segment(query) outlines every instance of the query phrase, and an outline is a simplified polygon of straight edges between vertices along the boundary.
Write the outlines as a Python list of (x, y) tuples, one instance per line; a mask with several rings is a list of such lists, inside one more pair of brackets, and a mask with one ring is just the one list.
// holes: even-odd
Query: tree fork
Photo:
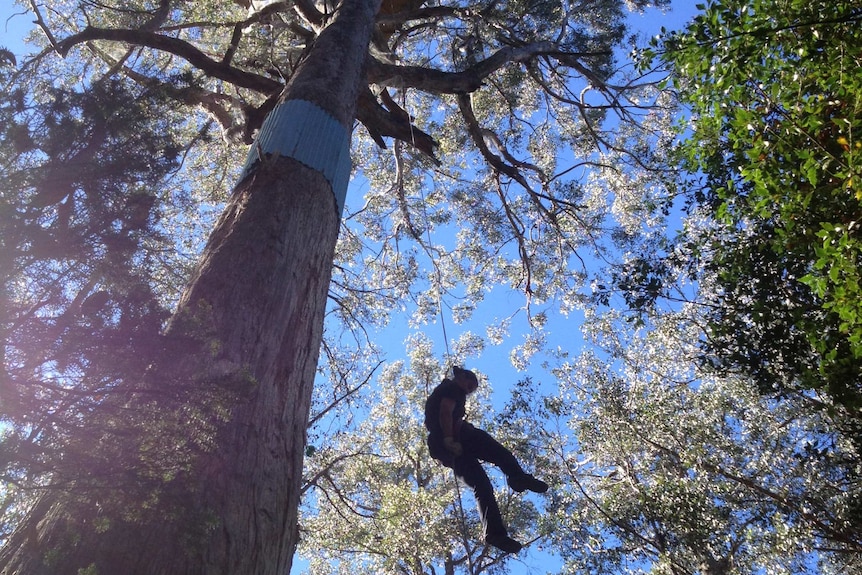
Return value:
[[(190, 317), (212, 335), (209, 347), (198, 353), (171, 353), (157, 361), (145, 380), (152, 387), (170, 393), (171, 382), (188, 371), (201, 387), (201, 396), (190, 395), (186, 406), (147, 398), (155, 416), (162, 407), (166, 420), (193, 412), (209, 401), (225, 412), (206, 449), (189, 459), (177, 460), (177, 476), (158, 478), (149, 495), (169, 493), (176, 510), (168, 515), (147, 512), (153, 501), (137, 501), (138, 508), (128, 508), (132, 495), (121, 503), (100, 501), (97, 491), (78, 498), (73, 492), (48, 491), (0, 553), (0, 572), (4, 575), (77, 575), (81, 573), (275, 575), (289, 573), (298, 536), (297, 519), (306, 431), (340, 214), (332, 181), (319, 168), (330, 160), (275, 153), (261, 156), (240, 181), (213, 232), (167, 331), (169, 336), (183, 333)], [(380, 0), (344, 0), (284, 91), (280, 102), (298, 100), (310, 103), (350, 133), (364, 76), (363, 66)], [(225, 400), (211, 400), (219, 394), (218, 374), (237, 380), (239, 391)], [(128, 449), (139, 449), (154, 429), (138, 423)], [(193, 417), (185, 415), (186, 438), (203, 433)], [(283, 114), (284, 107), (278, 105), (271, 114)]]

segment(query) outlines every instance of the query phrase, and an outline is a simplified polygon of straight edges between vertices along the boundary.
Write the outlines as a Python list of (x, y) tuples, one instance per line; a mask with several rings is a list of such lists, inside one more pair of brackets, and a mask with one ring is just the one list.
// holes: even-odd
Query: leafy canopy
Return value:
[(862, 194), (862, 143), (859, 139), (862, 104), (862, 14), (856, 2), (738, 1), (709, 2), (686, 30), (665, 36), (660, 57), (673, 69), (675, 85), (693, 115), (679, 155), (690, 174), (688, 212), (709, 218), (714, 228), (709, 236), (681, 238), (690, 251), (688, 270), (714, 292), (705, 349), (718, 369), (752, 374), (765, 393), (817, 389), (855, 414), (862, 405), (862, 296), (860, 289)]
[[(113, 4), (58, 1), (26, 5), (38, 27), (34, 39), (41, 51), (17, 64), (3, 52), (2, 129), (2, 252), (3, 424), (3, 478), (30, 490), (105, 465), (104, 485), (118, 466), (135, 469), (128, 481), (153, 485), (152, 495), (183, 472), (194, 451), (207, 449), (209, 425), (225, 415), (225, 401), (206, 407), (196, 403), (195, 387), (175, 386), (176, 422), (150, 405), (124, 420), (127, 394), (154, 354), (183, 349), (160, 338), (169, 313), (235, 180), (253, 136), (332, 14), (331, 5), (306, 2), (182, 2), (131, 0)], [(584, 304), (585, 263), (617, 217), (629, 238), (655, 191), (648, 184), (666, 156), (669, 106), (657, 105), (656, 86), (633, 70), (619, 72), (613, 53), (626, 42), (625, 8), (640, 9), (666, 2), (591, 0), (574, 4), (514, 0), (507, 2), (385, 2), (377, 20), (358, 108), (352, 155), (364, 186), (351, 191), (334, 268), (325, 355), (333, 394), (348, 393), (349, 349), (368, 345), (370, 328), (385, 325), (394, 311), (410, 311), (416, 326), (434, 319), (442, 310), (456, 321), (466, 321), (493, 286), (502, 285), (525, 293), (530, 322), (539, 330), (551, 305), (568, 312)], [(194, 421), (200, 434), (176, 442), (185, 447), (166, 459), (163, 448), (182, 434), (181, 417)], [(160, 432), (134, 446), (94, 438), (122, 438), (128, 427)], [(506, 319), (486, 337), (464, 338), (468, 353), (507, 335)], [(533, 337), (518, 356), (525, 363), (542, 338)]]

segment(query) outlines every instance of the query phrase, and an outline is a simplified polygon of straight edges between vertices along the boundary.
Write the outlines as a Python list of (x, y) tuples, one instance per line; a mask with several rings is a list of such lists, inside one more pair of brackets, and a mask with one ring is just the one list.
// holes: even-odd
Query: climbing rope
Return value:
[[(467, 561), (470, 574), (475, 572), (466, 515), (461, 494), (459, 482), (457, 475), (453, 468), (452, 477), (456, 495), (457, 507), (456, 511), (460, 534), (463, 544), (467, 550)], [(442, 273), (436, 260), (431, 256), (432, 264), (435, 268), (436, 276), (437, 306), (446, 353), (444, 362), (452, 362), (452, 355), (448, 340), (448, 336), (442, 298)], [(427, 208), (424, 193), (420, 188), (422, 195), (422, 205), (427, 222)], [(426, 225), (426, 234), (430, 246), (430, 231)]]
[(457, 507), (459, 530), (463, 545), (467, 550), (466, 554), (470, 573), (475, 572), (473, 562), (472, 552), (469, 535), (467, 527), (467, 520), (463, 505), (458, 478), (453, 469), (452, 476), (457, 497)]

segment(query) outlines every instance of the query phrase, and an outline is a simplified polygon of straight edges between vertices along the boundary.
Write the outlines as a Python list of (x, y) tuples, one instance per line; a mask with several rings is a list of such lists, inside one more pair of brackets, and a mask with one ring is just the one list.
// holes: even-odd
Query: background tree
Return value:
[[(679, 231), (647, 237), (597, 284), (597, 321), (587, 328), (604, 352), (565, 365), (567, 396), (578, 398), (573, 417), (585, 458), (570, 463), (572, 482), (583, 487), (570, 497), (566, 514), (582, 513), (571, 530), (597, 542), (604, 555), (570, 554), (572, 564), (588, 570), (596, 561), (610, 569), (630, 559), (645, 560), (659, 573), (744, 573), (768, 566), (790, 572), (844, 572), (858, 567), (860, 535), (854, 526), (859, 522), (859, 353), (855, 306), (843, 296), (856, 291), (858, 213), (856, 147), (851, 138), (858, 115), (858, 7), (852, 3), (738, 2), (710, 2), (686, 30), (666, 34), (646, 56), (659, 55), (668, 66), (674, 86), (693, 114), (681, 126), (680, 162), (688, 172), (679, 180), (683, 218)], [(601, 306), (619, 301), (607, 285), (618, 289), (626, 305), (605, 314)], [(643, 335), (624, 335), (634, 327)]]
[[(98, 444), (105, 422), (95, 416), (104, 397), (111, 394), (125, 373), (143, 368), (160, 345), (158, 335), (167, 313), (158, 294), (170, 289), (170, 279), (156, 272), (174, 261), (170, 244), (158, 224), (162, 214), (156, 194), (179, 164), (174, 123), (150, 116), (149, 109), (159, 96), (106, 77), (86, 92), (49, 84), (39, 86), (36, 99), (20, 85), (4, 92), (0, 106), (3, 130), (0, 175), (4, 183), (0, 224), (0, 255), (3, 296), (0, 317), (2, 340), (3, 478), (14, 517), (20, 517), (30, 490), (14, 491), (44, 482), (48, 473), (58, 485), (77, 480), (82, 488), (100, 475), (106, 457), (130, 472), (123, 479), (105, 469), (113, 482), (148, 481), (143, 476), (133, 477), (138, 454)], [(3, 522), (4, 541), (13, 525)], [(0, 70), (6, 80), (11, 74), (10, 66)], [(158, 473), (150, 468), (141, 475)], [(83, 422), (82, 415), (95, 415)]]
[(593, 317), (586, 325), (594, 347), (574, 357), (561, 357), (555, 373), (560, 386), (558, 394), (539, 394), (535, 385), (519, 386), (507, 416), (529, 427), (543, 453), (548, 476), (557, 478), (546, 514), (546, 545), (562, 555), (565, 573), (627, 573), (633, 564), (646, 574), (732, 575), (772, 570), (778, 573), (846, 573), (858, 569), (862, 555), (862, 535), (858, 528), (859, 480), (849, 462), (857, 460), (858, 447), (836, 432), (822, 411), (812, 412), (800, 396), (767, 401), (747, 377), (718, 375), (697, 366), (703, 307), (688, 304), (678, 311), (650, 315), (651, 330), (645, 331), (626, 321), (626, 312), (612, 310)]
[[(12, 76), (12, 85), (35, 88), (22, 96), (25, 108), (41, 101), (45, 85), (75, 86), (81, 94), (98, 95), (95, 85), (111, 82), (135, 96), (152, 95), (146, 120), (158, 123), (153, 129), (136, 123), (137, 145), (156, 143), (149, 155), (183, 162), (169, 184), (194, 199), (228, 201), (195, 270), (170, 279), (168, 261), (135, 268), (152, 294), (150, 345), (122, 339), (133, 366), (100, 380), (114, 358), (92, 335), (88, 314), (102, 312), (107, 326), (124, 319), (105, 279), (79, 280), (55, 307), (32, 307), (42, 287), (20, 267), (4, 279), (9, 303), (4, 312), (4, 389), (17, 403), (36, 406), (26, 413), (3, 409), (13, 432), (4, 435), (4, 473), (41, 497), (0, 551), (0, 564), (9, 573), (76, 573), (81, 569), (121, 572), (279, 572), (289, 567), (296, 539), (295, 513), (309, 401), (338, 221), (329, 180), (290, 158), (270, 157), (253, 145), (249, 171), (228, 199), (224, 195), (241, 168), (235, 145), (248, 143), (268, 113), (286, 98), (304, 98), (319, 104), (349, 132), (354, 112), (377, 147), (389, 136), (407, 143), (424, 155), (413, 158), (397, 143), (386, 173), (357, 146), (366, 174), (390, 176), (357, 213), (363, 234), (345, 228), (333, 298), (347, 323), (385, 317), (386, 304), (413, 292), (420, 320), (439, 308), (446, 291), (464, 298), (455, 315), (463, 318), (493, 283), (507, 283), (524, 291), (533, 304), (557, 299), (566, 310), (578, 304), (585, 274), (569, 265), (577, 250), (592, 244), (606, 213), (606, 185), (618, 190), (617, 205), (624, 214), (653, 191), (630, 186), (665, 150), (646, 153), (665, 117), (658, 107), (645, 131), (636, 127), (653, 88), (624, 77), (614, 84), (612, 49), (624, 39), (621, 5), (617, 1), (567, 7), (552, 3), (433, 6), (384, 5), (371, 30), (361, 26), (377, 8), (365, 2), (348, 2), (335, 11), (301, 2), (268, 6), (163, 2), (152, 4), (30, 6), (48, 47)], [(13, 179), (12, 212), (43, 200), (40, 227), (53, 234), (64, 225), (62, 211), (84, 209), (84, 184), (65, 194)], [(169, 194), (156, 193), (151, 209), (165, 217), (155, 228), (177, 245), (194, 235), (176, 231), (202, 210), (182, 211)], [(28, 313), (49, 326), (49, 338), (31, 347), (16, 323)], [(378, 242), (376, 261), (362, 278), (350, 271), (351, 260), (366, 258), (356, 237)], [(27, 141), (28, 129), (21, 106), (13, 107), (11, 142)], [(65, 363), (53, 352), (64, 342), (87, 349), (76, 364)], [(129, 205), (130, 215), (101, 222), (99, 230), (123, 231), (126, 220), (147, 215)], [(432, 232), (464, 228), (453, 242), (432, 243)], [(484, 163), (459, 165), (467, 158), (451, 152), (473, 146)], [(46, 388), (56, 391), (65, 412), (40, 401)], [(416, 252), (436, 262), (427, 275), (416, 272)], [(597, 174), (577, 181), (568, 176), (586, 165), (598, 165)], [(67, 318), (88, 329), (76, 333), (57, 330)], [(169, 146), (154, 138), (168, 126), (176, 131)], [(12, 250), (15, 259), (30, 250), (30, 238)], [(358, 90), (352, 78), (363, 63), (366, 77)], [(441, 166), (427, 178), (418, 169), (435, 164), (435, 153)], [(162, 308), (178, 306), (167, 324)], [(422, 294), (415, 280), (428, 280), (431, 286)], [(35, 466), (27, 447), (43, 456)], [(227, 143), (212, 137), (217, 126)]]
[[(859, 299), (860, 237), (859, 161), (862, 145), (857, 140), (859, 114), (860, 10), (855, 2), (711, 2), (687, 29), (665, 37), (660, 57), (672, 68), (675, 85), (692, 112), (691, 133), (683, 145), (680, 156), (693, 176), (687, 183), (687, 212), (709, 218), (713, 226), (708, 234), (681, 234), (678, 250), (633, 283), (649, 286), (648, 276), (655, 273), (653, 294), (659, 293), (661, 271), (687, 265), (692, 277), (715, 288), (704, 351), (720, 371), (748, 373), (766, 394), (815, 390), (830, 406), (859, 418), (862, 358)], [(846, 432), (859, 436), (858, 422)]]

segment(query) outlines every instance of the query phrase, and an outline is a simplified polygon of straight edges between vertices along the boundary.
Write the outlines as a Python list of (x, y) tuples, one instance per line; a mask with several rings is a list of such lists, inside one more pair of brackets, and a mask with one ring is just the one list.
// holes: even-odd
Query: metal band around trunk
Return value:
[(311, 102), (303, 100), (288, 100), (275, 107), (266, 118), (255, 141), (252, 145), (240, 177), (240, 181), (253, 171), (263, 155), (276, 155), (293, 158), (308, 167), (322, 173), (331, 186), (340, 216), (343, 209), (351, 170), (350, 145), (350, 133), (327, 112)]

